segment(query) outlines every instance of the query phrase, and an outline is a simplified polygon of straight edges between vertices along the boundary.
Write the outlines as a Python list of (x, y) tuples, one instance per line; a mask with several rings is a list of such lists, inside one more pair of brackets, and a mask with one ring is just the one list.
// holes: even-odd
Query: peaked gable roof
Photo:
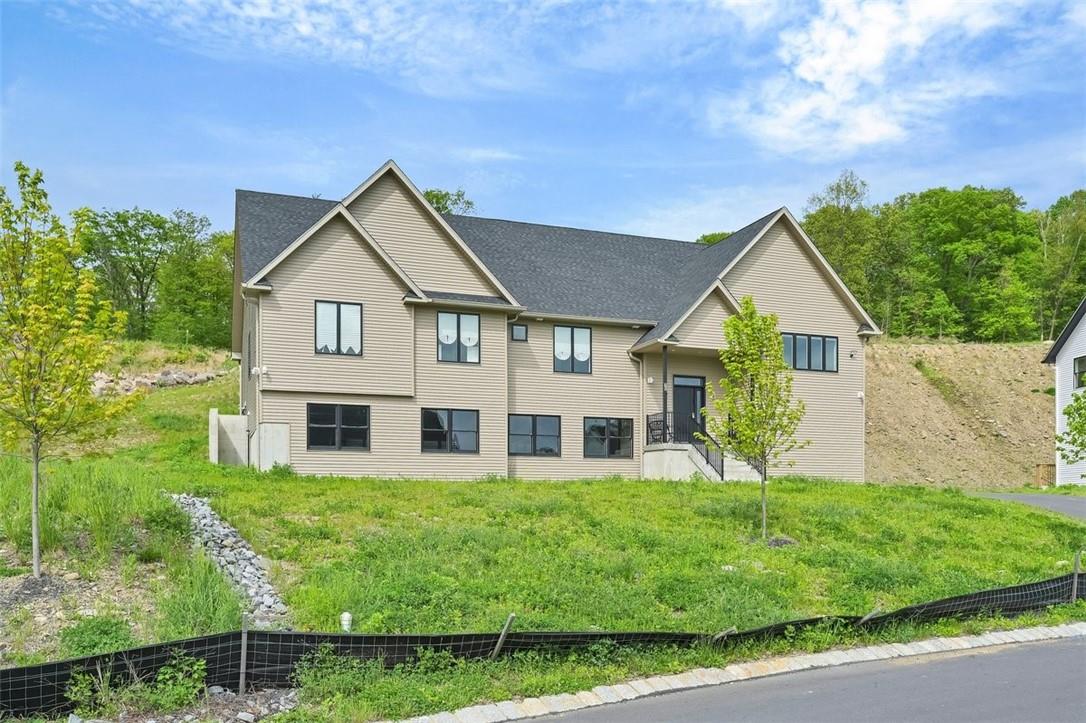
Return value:
[(337, 205), (336, 201), (323, 199), (243, 190), (236, 190), (235, 235), (239, 247), (240, 275), (242, 282), (259, 281), (252, 277), (268, 264), (280, 253)]
[(1055, 364), (1059, 353), (1075, 330), (1086, 315), (1086, 298), (1085, 296), (1078, 306), (1076, 310), (1042, 361), (1047, 364)]

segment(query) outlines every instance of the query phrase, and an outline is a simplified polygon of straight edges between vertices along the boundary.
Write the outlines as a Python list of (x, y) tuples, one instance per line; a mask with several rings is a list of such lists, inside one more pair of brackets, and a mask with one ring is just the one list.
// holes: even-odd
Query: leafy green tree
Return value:
[(1057, 435), (1056, 439), (1059, 452), (1061, 456), (1067, 464), (1074, 464), (1086, 459), (1086, 393), (1080, 392), (1073, 395), (1071, 402), (1063, 411), (1067, 426), (1065, 432)]
[(220, 348), (228, 347), (231, 339), (231, 305), (233, 289), (233, 232), (217, 232), (206, 238), (192, 237), (183, 239), (167, 258), (160, 268), (153, 332), (154, 339), (171, 343), (190, 343)]
[(732, 232), (726, 231), (719, 231), (717, 232), (711, 232), (703, 234), (696, 239), (696, 243), (708, 245), (712, 245), (726, 239), (732, 235)]
[(430, 188), (423, 191), (423, 195), (426, 199), (439, 213), (448, 214), (470, 215), (475, 209), (475, 203), (467, 197), (463, 189), (459, 188), (455, 191), (449, 191), (437, 188)]
[(1039, 263), (1037, 272), (1039, 312), (1042, 338), (1052, 340), (1076, 308), (1078, 301), (1086, 295), (1086, 190), (1077, 190), (1071, 194), (1060, 198), (1044, 214), (1038, 214), (1038, 225), (1041, 244), (1038, 256)]
[(868, 185), (851, 170), (844, 170), (837, 179), (809, 198), (802, 224), (804, 229), (841, 278), (863, 304), (870, 300), (872, 268), (876, 244), (877, 218), (867, 205)]
[(718, 351), (725, 373), (718, 383), (719, 392), (708, 384), (708, 400), (715, 413), (706, 417), (707, 435), (700, 435), (707, 444), (746, 462), (759, 471), (761, 478), (761, 526), (763, 539), (767, 538), (767, 475), (769, 466), (779, 461), (784, 454), (807, 446), (808, 442), (796, 440), (796, 432), (805, 412), (805, 403), (792, 397), (792, 371), (784, 360), (782, 340), (776, 315), (758, 313), (751, 297), (741, 299), (739, 312), (723, 323), (723, 347)]
[(0, 438), (7, 449), (27, 454), (31, 465), (31, 530), (34, 577), (41, 576), (41, 560), (39, 515), (40, 463), (61, 440), (99, 438), (110, 430), (102, 428), (130, 405), (132, 398), (95, 397), (91, 389), (92, 375), (104, 366), (112, 351), (112, 341), (125, 329), (125, 314), (114, 311), (108, 301), (100, 301), (94, 273), (82, 267), (80, 235), (88, 222), (89, 211), (76, 212), (74, 232), (70, 233), (48, 205), (42, 174), (17, 161), (15, 168), (21, 204), (17, 205), (0, 186)]
[(1036, 338), (1037, 320), (1035, 313), (1036, 305), (1034, 292), (1011, 268), (1004, 268), (995, 280), (983, 279), (980, 283), (978, 299), (981, 310), (976, 319), (975, 333), (978, 338), (988, 341), (1011, 341), (1029, 338)]

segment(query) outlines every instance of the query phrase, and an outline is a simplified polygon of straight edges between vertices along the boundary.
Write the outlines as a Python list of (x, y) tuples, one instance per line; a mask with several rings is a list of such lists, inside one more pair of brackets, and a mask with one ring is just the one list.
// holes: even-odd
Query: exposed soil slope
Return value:
[(975, 487), (1019, 487), (1034, 480), (1036, 464), (1051, 464), (1054, 459), (1054, 397), (1048, 392), (1054, 384), (1053, 370), (1040, 362), (1048, 343), (1018, 344), (912, 343), (878, 340), (868, 348), (866, 376), (867, 411), (866, 464), (867, 480), (874, 482), (897, 482)]

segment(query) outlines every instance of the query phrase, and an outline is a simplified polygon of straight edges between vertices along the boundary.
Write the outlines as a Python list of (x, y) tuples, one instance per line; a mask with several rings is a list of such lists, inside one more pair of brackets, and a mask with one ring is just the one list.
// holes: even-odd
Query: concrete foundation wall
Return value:
[(209, 436), (208, 453), (210, 462), (238, 466), (248, 465), (248, 447), (247, 418), (243, 415), (220, 415), (215, 407), (209, 410)]
[(277, 464), (290, 465), (290, 424), (284, 423), (263, 422), (259, 424), (257, 435), (259, 439), (259, 470), (264, 471), (270, 470)]

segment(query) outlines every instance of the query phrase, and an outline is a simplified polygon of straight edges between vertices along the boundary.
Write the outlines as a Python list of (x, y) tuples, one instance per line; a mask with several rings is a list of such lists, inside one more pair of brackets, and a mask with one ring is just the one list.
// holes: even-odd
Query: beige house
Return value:
[(864, 355), (866, 338), (880, 332), (786, 209), (776, 210), (714, 245), (437, 213), (391, 160), (341, 201), (237, 191), (233, 354), (241, 362), (240, 416), (211, 416), (211, 458), (261, 467), (288, 464), (302, 474), (468, 479), (489, 475), (541, 480), (607, 476), (743, 478), (755, 476), (747, 465), (720, 458), (694, 439), (707, 388), (722, 375), (717, 353), (723, 320), (750, 294), (760, 311), (778, 314), (787, 357), (796, 369), (794, 390), (808, 405), (800, 434), (812, 444), (775, 471), (862, 480), (864, 472)]

